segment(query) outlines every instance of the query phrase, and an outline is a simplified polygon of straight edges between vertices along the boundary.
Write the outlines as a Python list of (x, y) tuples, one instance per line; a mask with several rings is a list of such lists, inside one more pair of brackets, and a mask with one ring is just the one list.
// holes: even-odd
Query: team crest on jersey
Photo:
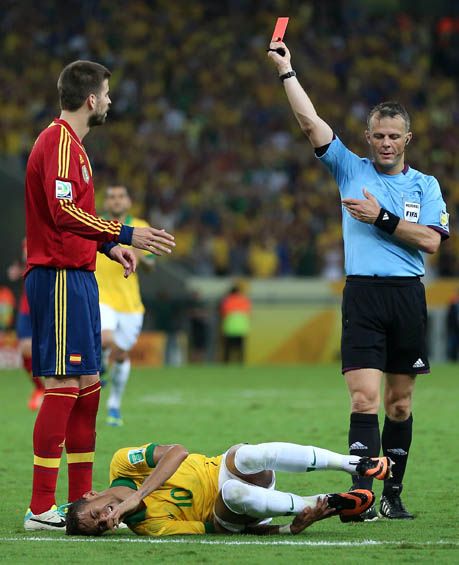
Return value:
[(72, 200), (72, 183), (67, 181), (56, 180), (55, 185), (55, 194), (57, 199), (63, 199)]
[(85, 164), (83, 164), (81, 169), (82, 171), (82, 175), (85, 182), (88, 183), (90, 178), (88, 170)]
[(440, 224), (442, 227), (447, 229), (449, 226), (449, 214), (445, 211), (447, 210), (442, 210), (441, 214), (440, 215)]
[(405, 202), (404, 207), (404, 219), (409, 222), (416, 223), (419, 221), (420, 211), (420, 203), (412, 202)]
[(145, 460), (144, 455), (144, 449), (134, 449), (128, 451), (128, 459), (131, 464), (135, 465), (141, 463)]

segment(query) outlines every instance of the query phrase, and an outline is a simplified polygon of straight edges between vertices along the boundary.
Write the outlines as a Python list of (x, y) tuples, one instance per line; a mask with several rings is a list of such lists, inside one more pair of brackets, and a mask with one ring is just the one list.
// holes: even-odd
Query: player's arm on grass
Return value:
[(284, 534), (293, 535), (297, 535), (317, 521), (327, 518), (334, 512), (334, 509), (328, 507), (328, 504), (326, 498), (319, 499), (315, 508), (306, 508), (299, 514), (298, 514), (290, 524), (280, 526), (278, 525), (271, 525), (249, 526), (244, 530), (244, 533), (255, 535), (280, 535)]
[(145, 497), (162, 486), (178, 469), (188, 455), (188, 451), (183, 446), (178, 444), (172, 445), (156, 445), (153, 454), (153, 461), (155, 466), (150, 475), (146, 478), (141, 487), (120, 504), (114, 508), (107, 518), (107, 523), (111, 529), (117, 526), (124, 516), (136, 510)]
[[(314, 148), (321, 147), (331, 143), (333, 136), (333, 132), (331, 128), (318, 114), (311, 100), (304, 90), (296, 77), (292, 77), (283, 81), (286, 94), (293, 112), (302, 130), (309, 139)], [(271, 42), (268, 56), (276, 66), (280, 76), (292, 71), (291, 60), (291, 55), (284, 42)], [(285, 50), (285, 55), (281, 56), (274, 50), (281, 47)]]
[(363, 188), (363, 193), (364, 199), (347, 198), (343, 199), (342, 204), (349, 214), (355, 219), (364, 223), (374, 224), (378, 227), (384, 228), (384, 221), (391, 222), (398, 222), (392, 235), (399, 240), (408, 245), (424, 252), (432, 254), (436, 252), (440, 245), (442, 236), (433, 228), (425, 225), (409, 222), (383, 210), (383, 214), (387, 212), (387, 219), (383, 221), (380, 217), (382, 209), (377, 200), (372, 194)]

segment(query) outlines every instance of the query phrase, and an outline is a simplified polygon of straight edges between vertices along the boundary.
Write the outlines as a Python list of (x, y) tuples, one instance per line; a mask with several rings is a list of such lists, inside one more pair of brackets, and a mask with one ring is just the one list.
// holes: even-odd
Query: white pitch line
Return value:
[(48, 537), (27, 536), (23, 537), (0, 537), (0, 542), (44, 542), (67, 543), (132, 543), (155, 544), (177, 544), (200, 545), (241, 546), (297, 546), (320, 547), (350, 547), (373, 546), (400, 546), (404, 545), (417, 547), (430, 546), (438, 546), (451, 545), (459, 548), (459, 541), (449, 540), (441, 540), (420, 542), (402, 541), (367, 540), (345, 541), (313, 541), (301, 540), (297, 541), (289, 540), (274, 540), (270, 541), (252, 540), (243, 541), (233, 540), (219, 540), (183, 538), (176, 539), (172, 538), (165, 539), (151, 538), (137, 538), (109, 536), (104, 538), (62, 537)]

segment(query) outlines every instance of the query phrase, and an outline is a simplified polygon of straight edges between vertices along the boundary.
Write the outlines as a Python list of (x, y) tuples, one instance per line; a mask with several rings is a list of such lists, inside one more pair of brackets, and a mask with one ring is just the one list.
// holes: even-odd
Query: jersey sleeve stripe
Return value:
[(119, 235), (121, 228), (121, 224), (114, 223), (113, 227), (111, 222), (103, 222), (102, 224), (103, 220), (97, 220), (89, 214), (84, 213), (73, 204), (68, 201), (60, 200), (60, 204), (63, 211), (67, 213), (82, 223), (100, 232), (107, 232), (114, 235)]
[(119, 234), (121, 230), (122, 224), (117, 221), (109, 221), (99, 217), (95, 217), (74, 205), (73, 202), (69, 202), (69, 205), (77, 212), (84, 216), (87, 220), (99, 223), (103, 228), (110, 226), (110, 230), (115, 230), (111, 233)]
[(71, 138), (66, 129), (62, 125), (61, 128), (58, 155), (58, 177), (62, 178), (66, 178), (68, 177), (70, 161), (70, 154)]
[(71, 140), (70, 136), (66, 130), (66, 135), (65, 156), (65, 161), (64, 159), (65, 165), (64, 178), (68, 178), (70, 163), (70, 156)]
[(64, 137), (64, 129), (65, 128), (61, 127), (59, 142), (58, 153), (58, 177), (62, 177), (62, 149)]
[(115, 235), (119, 235), (122, 225), (118, 222), (108, 221), (101, 219), (103, 218), (96, 217), (75, 206), (72, 202), (68, 202), (68, 206), (74, 210), (74, 212), (78, 214), (83, 218), (92, 223), (97, 224), (102, 227), (103, 231), (108, 231)]

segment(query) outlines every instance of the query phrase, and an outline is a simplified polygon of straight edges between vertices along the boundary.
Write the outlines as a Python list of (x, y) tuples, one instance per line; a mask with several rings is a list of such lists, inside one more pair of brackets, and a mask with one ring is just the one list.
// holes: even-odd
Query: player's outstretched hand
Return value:
[(124, 277), (127, 278), (128, 276), (136, 271), (137, 262), (137, 258), (134, 252), (130, 249), (117, 245), (110, 250), (109, 255), (111, 259), (121, 264), (124, 268)]
[[(289, 51), (284, 42), (271, 42), (269, 47), (268, 56), (274, 63), (276, 66), (280, 75), (284, 74), (292, 70), (291, 63), (291, 56)], [(274, 51), (279, 48), (284, 49), (285, 55), (283, 56)]]
[(117, 528), (123, 517), (127, 514), (131, 513), (138, 508), (139, 504), (141, 500), (135, 493), (116, 506), (115, 505), (108, 515), (106, 519), (107, 526), (111, 529)]
[(170, 254), (175, 246), (175, 240), (174, 236), (170, 234), (163, 229), (158, 229), (151, 227), (134, 227), (131, 245), (136, 248), (146, 250), (156, 255), (160, 256), (164, 254)]
[(298, 514), (293, 521), (290, 527), (292, 534), (298, 534), (315, 522), (326, 518), (332, 515), (336, 511), (332, 508), (328, 508), (327, 498), (318, 499), (317, 505), (313, 508), (305, 508), (302, 513)]

